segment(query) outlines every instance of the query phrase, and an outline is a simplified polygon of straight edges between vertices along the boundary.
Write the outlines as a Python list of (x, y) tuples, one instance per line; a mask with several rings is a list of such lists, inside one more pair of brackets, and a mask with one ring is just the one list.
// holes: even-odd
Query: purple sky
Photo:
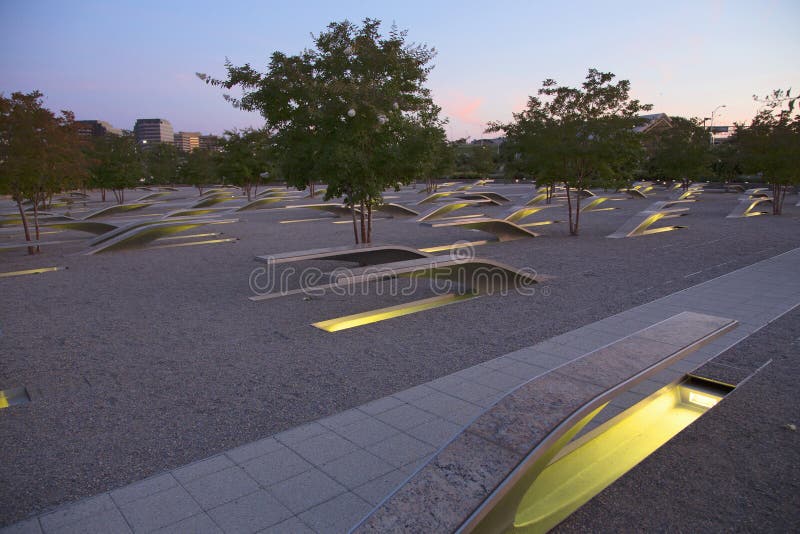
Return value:
[(720, 104), (716, 125), (748, 120), (758, 108), (751, 96), (793, 86), (800, 91), (800, 4), (797, 0), (750, 2), (696, 1), (644, 2), (537, 2), (523, 1), (395, 2), (321, 1), (287, 2), (82, 1), (72, 2), (3, 0), (0, 5), (0, 92), (42, 90), (49, 108), (74, 110), (78, 119), (100, 119), (130, 130), (137, 118), (166, 117), (176, 130), (220, 133), (227, 128), (263, 125), (260, 115), (235, 110), (221, 98), (221, 91), (203, 84), (193, 74), (198, 71), (221, 76), (226, 56), (236, 64), (250, 63), (262, 70), (273, 50), (296, 53), (311, 44), (310, 34), (320, 32), (329, 21), (373, 17), (409, 30), (408, 39), (435, 47), (439, 52), (428, 84), (449, 122), (449, 137), (481, 137), (488, 120), (508, 121), (549, 76), (564, 84), (578, 85), (591, 66), (631, 80), (634, 96), (654, 105), (654, 112), (706, 118)]

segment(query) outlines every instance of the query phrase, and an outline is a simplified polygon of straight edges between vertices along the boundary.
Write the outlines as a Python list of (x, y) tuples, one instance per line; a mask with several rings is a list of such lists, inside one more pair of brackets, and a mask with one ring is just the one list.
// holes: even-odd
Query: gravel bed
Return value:
[[(351, 244), (352, 228), (333, 219), (278, 225), (281, 220), (325, 217), (319, 211), (274, 209), (231, 213), (240, 222), (194, 229), (187, 233), (222, 233), (239, 241), (209, 245), (132, 250), (85, 257), (87, 234), (69, 231), (51, 235), (52, 239), (81, 241), (45, 247), (42, 254), (30, 258), (21, 250), (0, 252), (0, 272), (51, 266), (68, 267), (57, 272), (0, 279), (0, 355), (0, 388), (27, 386), (33, 400), (29, 405), (0, 411), (0, 437), (6, 445), (0, 470), (0, 526), (59, 504), (92, 495), (340, 411), (487, 360), (800, 246), (796, 197), (788, 197), (783, 217), (724, 218), (736, 204), (736, 195), (706, 194), (677, 223), (689, 228), (631, 239), (607, 239), (627, 218), (667, 195), (661, 192), (649, 199), (614, 201), (619, 210), (583, 214), (581, 237), (568, 237), (565, 223), (535, 227), (541, 238), (477, 246), (475, 254), (551, 276), (533, 295), (493, 295), (332, 334), (309, 326), (313, 322), (400, 303), (434, 294), (424, 284), (410, 296), (371, 293), (347, 297), (329, 294), (306, 301), (299, 295), (259, 302), (250, 301), (249, 279), (255, 255)], [(487, 239), (484, 233), (454, 228), (433, 228), (402, 219), (375, 221), (374, 241), (421, 247)], [(185, 189), (167, 203), (158, 203), (121, 221), (191, 205), (197, 193)], [(490, 188), (521, 202), (533, 195), (530, 186), (494, 185)], [(406, 189), (388, 200), (413, 207), (423, 195)], [(536, 214), (539, 219), (566, 219), (566, 208), (552, 208)], [(497, 216), (508, 212), (507, 207), (485, 207), (462, 211)], [(5, 227), (0, 242), (14, 238)], [(343, 264), (323, 263), (324, 270)]]

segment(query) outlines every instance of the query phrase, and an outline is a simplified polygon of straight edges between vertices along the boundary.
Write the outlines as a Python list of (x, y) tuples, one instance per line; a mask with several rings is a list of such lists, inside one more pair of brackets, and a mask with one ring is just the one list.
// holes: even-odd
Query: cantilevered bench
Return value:
[(621, 238), (634, 237), (675, 230), (686, 227), (680, 226), (670, 226), (651, 228), (652, 225), (658, 221), (687, 215), (688, 208), (674, 208), (663, 210), (645, 210), (631, 217), (615, 232), (607, 236), (609, 238)]
[(472, 218), (445, 222), (435, 223), (423, 223), (434, 228), (449, 227), (462, 227), (467, 229), (478, 230), (486, 232), (495, 235), (499, 241), (510, 241), (523, 238), (530, 238), (537, 237), (539, 235), (513, 222), (501, 219), (485, 218)]
[(446, 215), (455, 211), (468, 207), (474, 207), (491, 203), (491, 201), (487, 199), (482, 199), (480, 200), (461, 200), (450, 202), (443, 204), (432, 209), (425, 213), (416, 220), (419, 222), (429, 221), (443, 218)]
[(138, 248), (157, 239), (206, 225), (237, 222), (238, 219), (192, 219), (188, 220), (158, 221), (149, 224), (141, 224), (131, 227), (120, 228), (97, 237), (102, 238), (109, 234), (114, 235), (98, 241), (96, 237), (91, 243), (94, 245), (83, 254), (90, 255), (129, 248)]
[(447, 255), (396, 262), (334, 272), (334, 283), (340, 286), (376, 282), (399, 277), (419, 277), (450, 281), (461, 285), (464, 291), (480, 292), (489, 290), (498, 291), (514, 287), (529, 286), (538, 282), (535, 273), (527, 269), (518, 269), (494, 260), (479, 258), (459, 258)]
[(772, 204), (772, 198), (756, 197), (746, 197), (741, 199), (737, 205), (726, 218), (740, 218), (766, 214), (769, 213), (756, 210), (756, 208), (763, 204)]
[(301, 208), (312, 209), (320, 211), (325, 211), (332, 214), (336, 217), (351, 216), (351, 209), (343, 204), (329, 204), (321, 203), (319, 204), (289, 205), (284, 207), (284, 209), (290, 209)]
[(331, 260), (357, 262), (362, 265), (374, 265), (384, 263), (431, 257), (433, 255), (418, 250), (414, 248), (401, 245), (363, 244), (336, 247), (332, 247), (290, 252), (271, 255), (262, 255), (255, 257), (256, 261), (271, 264), (281, 264), (312, 260)]
[(502, 203), (510, 202), (509, 198), (501, 194), (494, 192), (490, 191), (472, 192), (458, 195), (461, 199), (472, 200), (489, 199), (494, 203), (498, 205)]
[(422, 467), (357, 525), (351, 532), (504, 532), (511, 528), (525, 492), (554, 456), (611, 400), (640, 382), (736, 327), (736, 321), (692, 312), (683, 312), (581, 357), (521, 385), (489, 408), (444, 446)]

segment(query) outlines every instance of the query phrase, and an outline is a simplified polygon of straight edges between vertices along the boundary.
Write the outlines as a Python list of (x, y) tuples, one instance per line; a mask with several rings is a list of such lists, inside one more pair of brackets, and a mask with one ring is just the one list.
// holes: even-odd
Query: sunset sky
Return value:
[(50, 109), (72, 109), (79, 119), (99, 119), (129, 130), (137, 118), (167, 118), (176, 130), (219, 134), (233, 127), (262, 126), (261, 116), (233, 109), (222, 97), (220, 90), (204, 85), (193, 73), (200, 71), (221, 77), (226, 56), (235, 64), (249, 63), (263, 71), (273, 50), (298, 54), (331, 21), (375, 18), (408, 30), (408, 41), (434, 46), (438, 52), (428, 84), (449, 122), (448, 137), (482, 137), (487, 121), (508, 121), (548, 77), (567, 85), (578, 85), (591, 66), (630, 80), (635, 97), (670, 115), (706, 117), (720, 104), (716, 125), (747, 121), (758, 108), (751, 96), (790, 86), (800, 91), (800, 1), (761, 1), (579, 2), (510, 1), (474, 2), (264, 1), (69, 1), (1, 0), (0, 11), (0, 92), (41, 90)]

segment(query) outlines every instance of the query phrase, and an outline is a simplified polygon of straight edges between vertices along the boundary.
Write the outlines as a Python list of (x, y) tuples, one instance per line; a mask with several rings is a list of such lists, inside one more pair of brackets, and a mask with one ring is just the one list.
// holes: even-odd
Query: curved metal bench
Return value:
[(88, 256), (109, 251), (140, 247), (157, 239), (209, 224), (223, 224), (237, 221), (239, 219), (199, 219), (195, 219), (165, 222), (161, 221), (138, 223), (134, 225), (123, 227), (108, 233), (115, 235), (108, 236), (104, 234), (98, 237), (105, 239), (91, 241), (94, 247), (83, 253)]
[(487, 199), (498, 205), (502, 203), (510, 202), (510, 199), (503, 195), (495, 192), (490, 191), (486, 192), (480, 191), (482, 192), (468, 193), (459, 195), (459, 198), (470, 200), (474, 200)]
[(688, 208), (673, 208), (675, 209), (653, 211), (647, 210), (640, 212), (629, 219), (615, 232), (607, 236), (609, 238), (620, 238), (633, 237), (663, 232), (685, 228), (684, 226), (670, 226), (654, 228), (649, 228), (658, 221), (687, 215)]
[(385, 203), (374, 209), (380, 212), (389, 215), (393, 217), (398, 216), (402, 216), (406, 217), (415, 216), (419, 215), (419, 212), (407, 207), (400, 204), (394, 203)]
[(299, 208), (312, 209), (321, 211), (325, 211), (332, 214), (336, 217), (351, 216), (351, 209), (343, 204), (327, 204), (321, 203), (319, 204), (289, 205), (284, 207), (284, 209), (292, 209)]
[(371, 511), (351, 532), (503, 532), (513, 527), (516, 514), (525, 492), (550, 461), (608, 402), (628, 389), (736, 327), (734, 320), (690, 312), (683, 312), (583, 356), (521, 385), (484, 412), (443, 447), (399, 488)]
[(736, 218), (749, 217), (759, 215), (768, 214), (769, 212), (756, 211), (757, 207), (763, 204), (772, 204), (772, 198), (754, 197), (747, 197), (739, 201), (739, 204), (725, 218)]
[(384, 263), (401, 261), (411, 259), (432, 257), (432, 254), (426, 253), (411, 247), (400, 245), (364, 244), (347, 246), (322, 248), (269, 255), (256, 256), (256, 261), (271, 264), (279, 264), (313, 260), (329, 260), (357, 262), (363, 265), (374, 265)]
[(449, 227), (462, 227), (467, 229), (478, 230), (492, 234), (500, 241), (510, 241), (523, 238), (529, 238), (538, 237), (539, 235), (524, 228), (511, 221), (501, 219), (485, 218), (474, 218), (438, 223), (424, 223), (434, 228)]
[(478, 206), (488, 203), (488, 200), (461, 200), (441, 205), (430, 210), (417, 219), (417, 222), (422, 222), (439, 219), (452, 212), (468, 207)]
[(461, 258), (449, 256), (434, 256), (431, 257), (376, 265), (333, 273), (334, 284), (347, 285), (375, 282), (404, 276), (419, 277), (450, 281), (462, 285), (464, 290), (475, 292), (498, 291), (514, 287), (529, 286), (538, 282), (536, 274), (530, 269), (518, 269), (498, 261), (481, 258)]
[(83, 220), (85, 220), (117, 214), (142, 209), (153, 205), (153, 203), (132, 203), (130, 204), (122, 204), (108, 207), (94, 212), (84, 217)]

